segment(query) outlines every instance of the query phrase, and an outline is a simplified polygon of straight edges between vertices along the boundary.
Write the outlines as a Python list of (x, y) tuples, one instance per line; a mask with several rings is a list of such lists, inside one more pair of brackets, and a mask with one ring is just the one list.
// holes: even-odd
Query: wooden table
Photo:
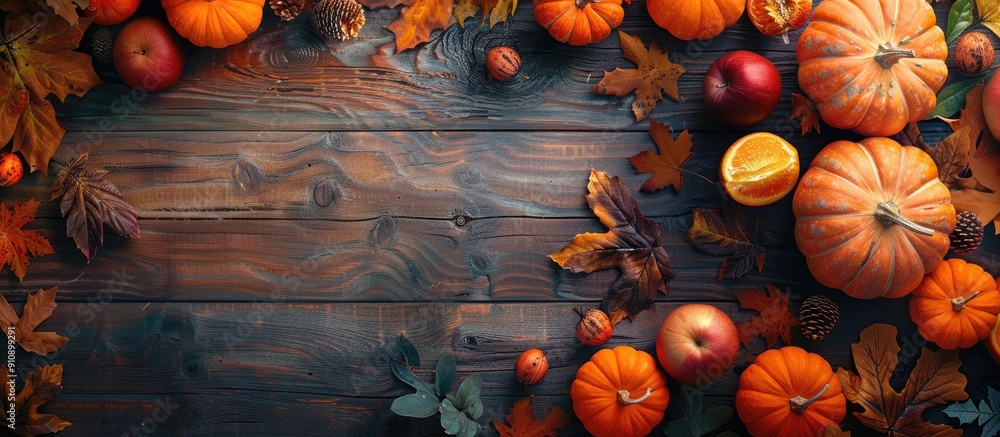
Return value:
[[(576, 49), (556, 42), (534, 21), (531, 2), (522, 2), (512, 20), (491, 30), (473, 18), (465, 28), (451, 26), (417, 49), (394, 55), (392, 34), (383, 28), (397, 16), (394, 10), (367, 11), (368, 22), (356, 40), (327, 46), (312, 33), (307, 18), (280, 24), (269, 12), (262, 28), (247, 42), (222, 50), (191, 48), (184, 77), (166, 92), (146, 96), (123, 86), (109, 69), (102, 70), (107, 83), (56, 107), (69, 130), (55, 159), (63, 162), (84, 151), (140, 212), (141, 239), (110, 237), (89, 264), (68, 238), (56, 202), (43, 202), (40, 219), (31, 224), (51, 240), (58, 254), (34, 259), (22, 283), (5, 268), (3, 295), (19, 307), (28, 291), (59, 286), (58, 309), (42, 327), (72, 337), (61, 350), (45, 358), (18, 353), (18, 367), (61, 362), (65, 367), (62, 394), (45, 408), (74, 424), (60, 435), (438, 435), (435, 421), (401, 419), (388, 410), (393, 399), (412, 391), (389, 372), (396, 336), (403, 332), (421, 351), (427, 372), (443, 353), (455, 355), (460, 378), (476, 373), (483, 375), (484, 433), (496, 434), (490, 419), (504, 420), (513, 401), (531, 394), (537, 412), (557, 406), (570, 410), (569, 387), (577, 369), (596, 351), (575, 341), (576, 306), (596, 306), (618, 275), (614, 270), (585, 275), (563, 270), (548, 258), (579, 233), (605, 231), (584, 201), (591, 168), (622, 177), (646, 214), (664, 225), (664, 244), (676, 273), (668, 294), (632, 322), (621, 322), (608, 346), (629, 345), (650, 351), (661, 319), (680, 303), (709, 302), (743, 322), (755, 313), (739, 309), (733, 292), (772, 283), (791, 292), (795, 309), (806, 296), (823, 293), (842, 306), (841, 320), (829, 338), (813, 342), (795, 332), (792, 343), (824, 355), (834, 367), (854, 368), (848, 350), (862, 329), (878, 321), (898, 325), (909, 365), (922, 342), (907, 314), (908, 299), (859, 301), (814, 283), (792, 238), (791, 196), (749, 213), (765, 217), (769, 248), (764, 270), (730, 282), (714, 280), (722, 259), (694, 250), (684, 239), (694, 207), (719, 207), (721, 198), (715, 185), (687, 175), (682, 191), (638, 192), (647, 175), (637, 174), (625, 158), (654, 146), (648, 134), (649, 120), (634, 122), (630, 97), (620, 99), (590, 92), (606, 70), (633, 65), (622, 58), (617, 33), (597, 44)], [(680, 101), (663, 100), (649, 118), (693, 133), (695, 157), (684, 168), (714, 179), (722, 152), (741, 135), (758, 130), (777, 132), (796, 145), (806, 164), (826, 142), (858, 136), (823, 125), (821, 134), (801, 135), (791, 113), (790, 93), (798, 91), (793, 45), (760, 35), (745, 18), (710, 42), (681, 42), (651, 23), (642, 0), (627, 6), (622, 30), (658, 44), (689, 71), (680, 78)], [(770, 119), (750, 128), (726, 128), (705, 112), (700, 87), (705, 70), (722, 54), (742, 47), (771, 58), (782, 74), (785, 98)], [(988, 386), (1000, 389), (999, 369), (980, 345), (961, 353), (971, 398), (983, 399)], [(484, 74), (485, 49), (501, 43), (515, 46), (523, 56), (525, 77), (498, 84)], [(516, 382), (511, 367), (520, 352), (532, 346), (545, 349), (552, 368), (542, 384), (525, 388)], [(709, 403), (731, 404), (740, 372), (765, 348), (759, 340), (741, 351), (736, 367), (704, 389)], [(17, 187), (1, 191), (4, 200), (48, 199), (53, 172), (31, 174)], [(991, 225), (985, 245), (967, 258), (1000, 275), (1000, 245)], [(930, 144), (947, 135), (945, 123), (930, 121), (920, 124)], [(872, 434), (850, 416), (844, 423), (856, 436)], [(584, 434), (576, 418), (560, 435)], [(949, 4), (936, 4), (940, 23), (944, 24)], [(158, 2), (148, 2), (141, 13), (157, 13)], [(946, 421), (938, 407), (926, 417)], [(726, 428), (741, 430), (734, 416)]]

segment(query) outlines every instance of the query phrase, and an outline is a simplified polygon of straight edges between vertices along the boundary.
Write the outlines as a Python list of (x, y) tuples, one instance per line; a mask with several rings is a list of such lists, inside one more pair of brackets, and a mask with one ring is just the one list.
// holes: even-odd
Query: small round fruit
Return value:
[(0, 154), (0, 186), (12, 186), (16, 184), (22, 179), (24, 171), (23, 164), (19, 156), (14, 153), (7, 152)]
[(588, 310), (584, 313), (580, 308), (575, 309), (580, 316), (580, 320), (576, 326), (576, 335), (580, 342), (588, 346), (598, 346), (607, 342), (611, 337), (613, 332), (613, 328), (610, 320), (607, 314), (602, 310), (593, 308)]
[(711, 305), (701, 304), (684, 304), (671, 311), (664, 319), (656, 335), (655, 348), (658, 361), (670, 376), (682, 383), (692, 385), (705, 384), (721, 376), (730, 370), (738, 356), (740, 344), (739, 334), (734, 322), (726, 313)]
[(725, 153), (720, 164), (720, 176), (724, 189), (731, 198), (741, 204), (749, 206), (761, 206), (773, 203), (785, 196), (794, 188), (799, 176), (800, 166), (797, 150), (783, 138), (768, 132), (756, 132), (743, 137), (735, 142)]
[(498, 81), (506, 81), (519, 73), (521, 66), (521, 60), (519, 54), (512, 47), (506, 46), (498, 46), (492, 48), (487, 52), (486, 59), (486, 68), (491, 77)]
[(523, 352), (515, 362), (515, 374), (516, 378), (521, 384), (528, 385), (534, 385), (541, 381), (545, 376), (548, 370), (548, 361), (543, 351), (536, 348), (532, 348)]
[(987, 83), (983, 91), (983, 113), (987, 124), (994, 138), (1000, 138), (1000, 74), (994, 73), (991, 78)]
[(164, 21), (154, 17), (141, 17), (128, 22), (122, 29), (114, 43), (113, 56), (115, 67), (125, 83), (133, 88), (147, 92), (155, 92), (164, 90), (178, 80), (183, 72), (185, 61), (184, 53), (176, 34)]
[(736, 126), (748, 126), (759, 123), (771, 115), (779, 104), (782, 92), (781, 78), (776, 68), (770, 60), (756, 53), (745, 50), (738, 50), (723, 55), (710, 66), (703, 80), (702, 89), (705, 105), (711, 114), (724, 123)]
[(981, 73), (987, 70), (992, 66), (995, 56), (994, 48), (989, 38), (981, 32), (968, 32), (958, 40), (955, 51), (955, 62), (960, 72), (967, 75), (973, 75)]

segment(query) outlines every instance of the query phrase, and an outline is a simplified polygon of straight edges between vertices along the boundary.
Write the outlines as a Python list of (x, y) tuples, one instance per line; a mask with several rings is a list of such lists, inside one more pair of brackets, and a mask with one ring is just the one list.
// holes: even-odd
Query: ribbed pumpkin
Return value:
[(959, 348), (969, 348), (990, 335), (1000, 313), (1000, 292), (993, 277), (981, 267), (958, 258), (951, 258), (939, 264), (932, 272), (928, 274), (914, 291), (910, 303), (910, 318), (917, 324), (918, 330), (925, 339), (933, 342), (943, 349), (952, 350)]
[(705, 40), (713, 38), (718, 35), (726, 28), (734, 24), (742, 15), (746, 6), (746, 0), (647, 0), (646, 5), (649, 14), (657, 25), (665, 29), (674, 36), (683, 40)]
[(842, 392), (842, 385), (827, 361), (820, 356), (795, 346), (789, 346), (779, 349), (768, 350), (757, 356), (754, 362), (741, 374), (735, 400), (737, 413), (753, 436), (777, 437), (812, 437), (822, 435), (826, 425), (838, 425), (846, 413), (846, 400)]
[(552, 37), (558, 41), (576, 46), (581, 46), (600, 41), (607, 37), (613, 29), (621, 25), (624, 15), (624, 11), (621, 5), (622, 0), (534, 0), (534, 14), (537, 22), (543, 27), (547, 29)]
[(669, 394), (666, 384), (666, 378), (658, 368), (654, 358), (648, 353), (626, 346), (619, 346), (612, 349), (603, 349), (594, 354), (591, 359), (580, 368), (572, 384), (570, 393), (575, 414), (582, 422), (587, 431), (597, 437), (635, 437), (647, 435), (662, 419), (669, 402)]
[(918, 148), (902, 145), (888, 138), (867, 138), (859, 142), (835, 141), (821, 150), (800, 180), (793, 197), (792, 208), (796, 219), (794, 234), (798, 248), (805, 255), (810, 272), (823, 285), (841, 290), (855, 298), (901, 297), (910, 293), (943, 258), (950, 246), (949, 235), (955, 225), (956, 216), (949, 190), (938, 179), (938, 171), (931, 157)]
[(170, 24), (180, 35), (196, 45), (217, 48), (223, 48), (243, 41), (260, 26), (265, 0), (161, 0)]
[(936, 94), (948, 77), (945, 61), (948, 51), (943, 32), (937, 25), (934, 10), (925, 0), (824, 0), (816, 9), (810, 22), (799, 37), (796, 52), (799, 64), (798, 81), (801, 88), (813, 101), (822, 119), (833, 127), (852, 130), (864, 136), (889, 136), (900, 132), (907, 123), (921, 120), (932, 111), (936, 104)]
[(106, 26), (116, 25), (122, 23), (134, 14), (140, 5), (141, 0), (90, 0), (88, 8), (85, 10), (85, 14), (94, 18), (94, 23)]

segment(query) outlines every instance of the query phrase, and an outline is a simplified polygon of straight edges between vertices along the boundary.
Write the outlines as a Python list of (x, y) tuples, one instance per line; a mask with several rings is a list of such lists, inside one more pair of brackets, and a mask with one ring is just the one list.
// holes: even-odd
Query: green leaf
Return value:
[(477, 419), (481, 417), (484, 411), (484, 406), (481, 399), (476, 399), (471, 405), (464, 409), (466, 415), (473, 419)]
[(439, 360), (436, 367), (435, 376), (435, 388), (436, 394), (439, 399), (444, 399), (447, 393), (450, 389), (455, 377), (456, 371), (456, 365), (453, 357), (449, 354), (444, 354)]
[(703, 413), (703, 394), (700, 390), (690, 389), (686, 386), (682, 392), (685, 396), (679, 396), (680, 400), (687, 400), (679, 406), (684, 409), (682, 418), (670, 421), (664, 429), (664, 434), (672, 437), (676, 436), (689, 437), (701, 437), (717, 429), (726, 423), (732, 417), (733, 408), (723, 405), (713, 406)]
[(479, 430), (479, 425), (456, 407), (452, 402), (447, 399), (441, 403), (439, 410), (441, 414), (440, 423), (446, 434), (451, 435), (456, 435), (462, 437), (471, 437), (476, 435)]
[(946, 35), (946, 41), (950, 43), (957, 39), (961, 34), (965, 30), (973, 24), (974, 20), (973, 14), (976, 4), (974, 0), (956, 0), (952, 5), (948, 15)]
[(415, 367), (420, 365), (420, 358), (415, 346), (401, 334), (396, 337), (396, 346), (402, 355), (404, 360), (409, 366), (413, 366)]
[(973, 78), (947, 86), (938, 93), (937, 100), (937, 104), (934, 110), (924, 119), (931, 119), (937, 117), (950, 117), (957, 113), (965, 104), (966, 98), (966, 94), (977, 84), (982, 82), (984, 75), (980, 75)]
[(974, 400), (969, 400), (952, 404), (947, 407), (943, 410), (945, 414), (958, 420), (963, 425), (967, 424), (978, 423), (983, 428), (983, 432), (979, 435), (988, 436), (993, 436), (1000, 435), (1000, 393), (989, 386), (987, 399), (981, 400), (977, 408)]
[(456, 400), (459, 401), (454, 405), (461, 410), (466, 410), (474, 403), (480, 400), (481, 389), (482, 385), (482, 380), (480, 374), (473, 374), (465, 379), (460, 386), (456, 396)]
[(696, 426), (686, 418), (681, 418), (670, 421), (664, 429), (664, 434), (673, 437), (700, 437), (701, 434), (697, 435), (692, 431)]
[(422, 391), (426, 392), (432, 396), (436, 397), (436, 395), (428, 389), (426, 385), (415, 376), (406, 364), (394, 359), (390, 363), (390, 367), (393, 374), (403, 382), (416, 389), (418, 393)]
[(398, 398), (394, 400), (390, 407), (391, 411), (398, 415), (408, 417), (423, 418), (429, 417), (438, 412), (442, 403), (427, 390), (425, 393), (419, 392), (406, 395)]

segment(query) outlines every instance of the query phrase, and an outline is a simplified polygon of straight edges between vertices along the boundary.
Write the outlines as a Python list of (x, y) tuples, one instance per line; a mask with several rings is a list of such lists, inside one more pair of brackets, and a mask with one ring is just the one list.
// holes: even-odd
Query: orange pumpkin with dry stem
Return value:
[(597, 437), (637, 437), (647, 435), (662, 419), (670, 399), (665, 377), (651, 354), (626, 346), (619, 346), (612, 349), (602, 349), (578, 370), (576, 378), (572, 383), (570, 393), (574, 412), (581, 421), (587, 431)]
[(742, 15), (746, 6), (746, 0), (647, 0), (646, 4), (648, 13), (659, 27), (663, 28), (677, 38), (684, 40), (708, 40), (718, 35), (726, 28), (735, 24)]
[(846, 401), (839, 378), (835, 375), (829, 363), (820, 356), (795, 346), (789, 346), (779, 349), (772, 349), (760, 354), (750, 366), (741, 374), (735, 400), (737, 412), (753, 436), (766, 437), (812, 437), (822, 435), (827, 425), (838, 425), (846, 413)]
[(217, 48), (223, 48), (246, 40), (249, 35), (258, 29), (262, 20), (265, 0), (160, 0), (166, 13), (169, 23), (180, 35), (196, 45)]
[(621, 24), (624, 16), (624, 11), (621, 5), (622, 0), (534, 0), (534, 14), (537, 22), (543, 27), (547, 29), (552, 37), (561, 42), (576, 46), (580, 46), (598, 42), (609, 36), (612, 30)]
[(943, 349), (952, 350), (959, 348), (969, 348), (990, 335), (1000, 313), (1000, 292), (993, 277), (981, 267), (958, 258), (951, 258), (942, 263), (923, 279), (919, 286), (914, 290), (910, 305), (910, 317), (917, 324), (918, 330), (925, 339), (933, 342)]

